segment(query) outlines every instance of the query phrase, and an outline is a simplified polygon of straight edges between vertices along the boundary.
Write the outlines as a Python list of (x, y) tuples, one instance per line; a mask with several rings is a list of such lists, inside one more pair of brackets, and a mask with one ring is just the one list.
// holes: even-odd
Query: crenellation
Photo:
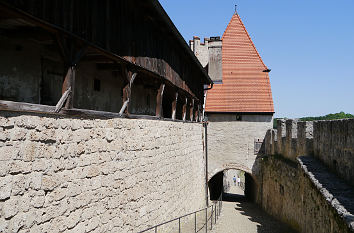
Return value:
[[(297, 156), (313, 156), (325, 164), (331, 171), (335, 173), (352, 184), (354, 184), (352, 178), (354, 175), (354, 161), (353, 163), (354, 147), (353, 141), (354, 133), (354, 119), (348, 119), (344, 120), (322, 121), (309, 122), (305, 122), (289, 120), (286, 121), (286, 133), (284, 136), (283, 132), (284, 120), (278, 120), (277, 139), (274, 143), (277, 147), (277, 151), (267, 154), (279, 154), (291, 160), (296, 161)], [(270, 142), (266, 141), (268, 147), (272, 146)], [(282, 135), (282, 140), (280, 140), (280, 135)]]

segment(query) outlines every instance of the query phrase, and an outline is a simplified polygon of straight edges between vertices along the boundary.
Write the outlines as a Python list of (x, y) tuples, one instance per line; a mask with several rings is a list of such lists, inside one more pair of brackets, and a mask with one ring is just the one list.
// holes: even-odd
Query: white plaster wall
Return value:
[(239, 169), (252, 174), (252, 169), (257, 155), (254, 154), (254, 140), (256, 139), (263, 140), (268, 129), (272, 128), (272, 115), (250, 115), (242, 116), (242, 119), (247, 121), (236, 121), (236, 114), (218, 114), (216, 113), (212, 114), (208, 113), (208, 118), (209, 122), (208, 129), (208, 176), (210, 178), (218, 172), (225, 169)]

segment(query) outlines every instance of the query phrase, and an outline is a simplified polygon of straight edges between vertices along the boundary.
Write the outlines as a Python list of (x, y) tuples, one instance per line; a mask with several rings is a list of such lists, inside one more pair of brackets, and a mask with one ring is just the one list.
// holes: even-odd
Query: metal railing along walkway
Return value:
[[(204, 229), (208, 233), (208, 228), (213, 229), (213, 224), (215, 225), (221, 213), (222, 207), (222, 193), (219, 198), (211, 205), (207, 207), (191, 213), (187, 214), (165, 222), (148, 228), (144, 230), (139, 232), (140, 233), (148, 232), (155, 233), (162, 232), (166, 232), (167, 228), (163, 228), (168, 224), (176, 224), (173, 228), (168, 230), (168, 232), (174, 231), (174, 228), (178, 233), (185, 232), (193, 232), (195, 233), (200, 232)], [(194, 223), (189, 222), (189, 224), (185, 224), (185, 228), (181, 224), (184, 219), (193, 215)], [(198, 221), (197, 214), (200, 218), (202, 212), (205, 212), (205, 216)], [(208, 217), (208, 212), (210, 213)]]

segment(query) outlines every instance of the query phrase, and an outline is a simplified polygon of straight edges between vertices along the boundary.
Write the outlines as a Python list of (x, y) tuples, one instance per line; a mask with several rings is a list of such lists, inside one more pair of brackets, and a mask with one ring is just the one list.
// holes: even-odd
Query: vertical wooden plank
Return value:
[(163, 96), (164, 92), (165, 84), (162, 83), (160, 86), (160, 88), (158, 90), (156, 100), (156, 116), (160, 118), (163, 117), (163, 105), (162, 107), (163, 100)]
[(72, 67), (69, 67), (68, 71), (65, 77), (62, 87), (62, 94), (63, 94), (70, 88), (71, 88), (71, 92), (66, 102), (65, 107), (69, 109), (69, 108), (73, 108), (74, 89), (75, 80), (75, 76), (76, 72), (75, 67), (71, 66)]
[(198, 103), (196, 109), (195, 107), (194, 116), (194, 121), (197, 122), (198, 122), (199, 114), (199, 106), (200, 106)]
[(123, 77), (125, 77), (128, 81), (128, 83), (124, 86), (123, 91), (123, 99), (122, 97), (123, 104), (121, 109), (119, 113), (120, 114), (122, 115), (123, 113), (128, 114), (129, 114), (129, 103), (131, 100), (131, 92), (133, 83), (137, 75), (137, 73), (133, 73), (132, 71), (128, 71), (126, 67), (123, 67), (122, 71)]
[(186, 96), (185, 101), (183, 105), (183, 114), (182, 112), (183, 116), (182, 118), (184, 122), (185, 121), (186, 121), (187, 110), (187, 106), (188, 100)]
[(190, 104), (190, 121), (193, 121), (194, 111), (194, 107), (195, 101), (193, 98)]
[(178, 96), (178, 92), (176, 92), (175, 97), (175, 98), (172, 103), (172, 119), (175, 120), (176, 120), (176, 112), (177, 106)]

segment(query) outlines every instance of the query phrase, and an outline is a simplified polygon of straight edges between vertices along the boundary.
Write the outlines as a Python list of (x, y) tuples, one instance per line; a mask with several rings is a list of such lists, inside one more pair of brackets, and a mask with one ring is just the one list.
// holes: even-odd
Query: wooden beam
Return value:
[(129, 103), (131, 99), (131, 91), (133, 83), (137, 75), (137, 73), (133, 73), (130, 77), (130, 74), (133, 72), (127, 72), (127, 79), (129, 79), (129, 83), (123, 88), (123, 105), (119, 113), (121, 115), (123, 115), (123, 113), (129, 114)]
[(186, 121), (187, 106), (188, 100), (186, 96), (185, 101), (185, 103), (183, 105), (183, 110), (182, 115), (183, 113), (182, 117), (182, 120), (185, 121)]
[(7, 111), (18, 111), (25, 112), (44, 113), (54, 113), (55, 111), (55, 107), (53, 106), (41, 105), (37, 104), (33, 104), (20, 102), (16, 102), (10, 101), (0, 100), (0, 110)]
[(196, 122), (198, 122), (199, 118), (199, 109), (200, 105), (198, 104), (197, 103), (197, 108), (195, 109), (194, 120)]
[[(122, 118), (137, 119), (162, 120), (155, 116), (143, 115), (136, 115), (132, 114), (128, 115), (121, 115), (118, 113), (100, 111), (81, 109), (66, 109), (64, 108), (58, 113), (55, 112), (55, 107), (51, 106), (19, 102), (0, 100), (0, 111), (20, 112), (23, 113), (23, 112), (39, 114), (46, 114), (60, 116), (65, 116), (85, 118), (93, 119), (97, 118), (102, 119)], [(165, 121), (173, 121), (170, 119), (162, 119)], [(176, 120), (174, 121), (183, 122), (180, 120)]]
[(172, 103), (172, 120), (176, 120), (176, 112), (177, 106), (178, 96), (178, 92), (176, 92), (175, 97), (175, 98)]
[(68, 90), (66, 90), (66, 91), (62, 96), (58, 102), (56, 106), (55, 111), (56, 113), (60, 112), (60, 111), (62, 108), (65, 102), (69, 96), (71, 92), (71, 88), (70, 86)]
[(193, 98), (192, 101), (190, 104), (190, 121), (193, 121), (194, 109), (195, 100)]
[(74, 66), (69, 67), (69, 68), (64, 80), (62, 87), (62, 95), (64, 95), (67, 90), (71, 89), (71, 91), (65, 105), (66, 108), (73, 108), (74, 93), (75, 87), (75, 78), (76, 70)]
[(165, 86), (165, 85), (163, 82), (158, 90), (158, 91), (156, 99), (156, 116), (160, 118), (163, 117), (163, 97)]

